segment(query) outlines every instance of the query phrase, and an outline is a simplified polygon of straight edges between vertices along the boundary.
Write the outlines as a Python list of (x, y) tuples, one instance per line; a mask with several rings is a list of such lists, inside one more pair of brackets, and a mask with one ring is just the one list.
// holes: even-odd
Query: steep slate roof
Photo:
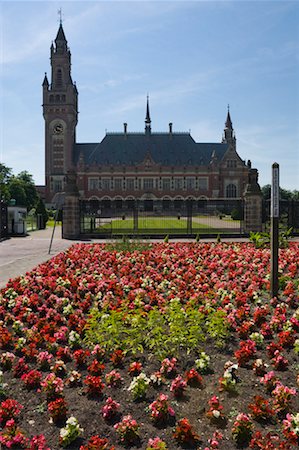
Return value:
[(78, 143), (74, 145), (74, 163), (77, 163), (80, 156), (82, 154), (85, 164), (90, 165), (136, 165), (141, 163), (149, 156), (158, 164), (171, 166), (192, 165), (208, 165), (211, 160), (213, 151), (219, 161), (222, 159), (228, 147), (228, 143), (196, 143), (189, 133), (151, 133), (149, 136), (144, 133), (112, 133), (106, 135), (100, 143), (88, 143), (82, 144)]

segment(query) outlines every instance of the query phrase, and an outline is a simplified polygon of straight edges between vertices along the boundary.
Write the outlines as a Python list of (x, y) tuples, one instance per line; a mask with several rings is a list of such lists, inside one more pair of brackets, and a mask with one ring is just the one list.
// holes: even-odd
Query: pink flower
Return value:
[(171, 384), (170, 391), (173, 392), (174, 396), (177, 397), (182, 397), (186, 388), (187, 384), (186, 381), (184, 381), (181, 375), (178, 375), (172, 382)]

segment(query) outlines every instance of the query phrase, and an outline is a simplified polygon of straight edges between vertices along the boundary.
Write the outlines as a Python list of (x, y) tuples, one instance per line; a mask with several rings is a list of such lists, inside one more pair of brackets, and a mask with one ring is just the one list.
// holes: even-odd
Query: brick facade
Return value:
[(55, 203), (55, 195), (66, 190), (66, 174), (71, 170), (76, 173), (78, 190), (81, 197), (91, 199), (128, 201), (136, 199), (147, 201), (156, 199), (172, 201), (191, 198), (198, 200), (204, 198), (243, 198), (251, 169), (251, 163), (243, 161), (237, 153), (235, 136), (229, 111), (228, 110), (222, 140), (215, 143), (196, 143), (189, 132), (179, 133), (173, 131), (173, 125), (169, 123), (169, 129), (164, 133), (152, 133), (149, 102), (147, 98), (145, 125), (144, 133), (128, 133), (128, 125), (124, 124), (123, 132), (107, 133), (100, 143), (76, 143), (76, 127), (78, 120), (78, 90), (71, 77), (71, 55), (61, 23), (54, 43), (51, 47), (51, 77), (50, 84), (46, 74), (43, 83), (43, 113), (45, 121), (45, 156), (46, 178), (45, 198), (48, 205)]

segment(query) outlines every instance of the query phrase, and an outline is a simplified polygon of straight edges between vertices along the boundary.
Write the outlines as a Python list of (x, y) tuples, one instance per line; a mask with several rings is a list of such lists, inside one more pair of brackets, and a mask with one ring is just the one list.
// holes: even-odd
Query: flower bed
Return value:
[(255, 449), (294, 449), (298, 444), (299, 435), (298, 418), (299, 246), (294, 243), (280, 251), (280, 298), (269, 299), (269, 278), (270, 254), (268, 249), (256, 249), (250, 244), (197, 243), (187, 244), (159, 243), (139, 251), (117, 251), (99, 244), (77, 244), (24, 276), (11, 281), (0, 292), (0, 413), (1, 425), (0, 440), (3, 448), (50, 450), (68, 448), (73, 450), (98, 449), (146, 448), (168, 449), (191, 448), (231, 450), (239, 445)]

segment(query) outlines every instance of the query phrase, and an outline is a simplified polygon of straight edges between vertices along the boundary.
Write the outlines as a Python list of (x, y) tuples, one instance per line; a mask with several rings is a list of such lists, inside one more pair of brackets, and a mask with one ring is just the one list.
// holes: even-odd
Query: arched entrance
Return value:
[(156, 196), (154, 194), (150, 193), (146, 193), (141, 197), (142, 207), (145, 212), (153, 212), (154, 210), (154, 200), (156, 200)]

